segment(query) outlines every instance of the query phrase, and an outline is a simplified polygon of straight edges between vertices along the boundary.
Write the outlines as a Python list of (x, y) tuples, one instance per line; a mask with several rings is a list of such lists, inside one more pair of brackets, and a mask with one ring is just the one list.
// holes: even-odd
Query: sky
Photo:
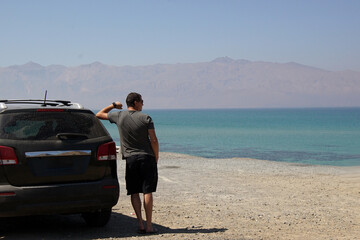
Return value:
[(46, 66), (57, 64), (71, 67), (98, 62), (110, 65), (122, 66), (126, 65), (135, 66), (161, 64), (208, 62), (220, 57), (282, 63), (293, 62), (332, 71), (351, 70), (360, 71), (360, 0), (354, 0), (142, 0), (0, 0), (0, 67), (25, 64), (30, 61)]

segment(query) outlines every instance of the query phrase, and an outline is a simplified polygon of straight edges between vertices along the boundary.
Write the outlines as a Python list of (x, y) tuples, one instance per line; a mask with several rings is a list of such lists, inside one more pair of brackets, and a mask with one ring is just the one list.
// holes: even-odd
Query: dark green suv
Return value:
[(117, 176), (116, 155), (116, 146), (111, 137), (100, 121), (95, 116), (92, 111), (85, 109), (80, 105), (69, 101), (49, 100), (0, 100), (0, 217), (53, 214), (81, 214), (88, 225), (93, 226), (104, 226), (110, 219), (112, 207), (117, 203), (119, 195), (119, 185)]

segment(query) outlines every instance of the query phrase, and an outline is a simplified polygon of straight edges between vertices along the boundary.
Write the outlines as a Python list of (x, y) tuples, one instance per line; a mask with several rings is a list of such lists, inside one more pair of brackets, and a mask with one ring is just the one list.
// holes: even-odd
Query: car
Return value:
[(117, 173), (117, 158), (116, 145), (101, 121), (97, 119), (93, 112), (79, 104), (64, 100), (0, 100), (0, 218), (36, 215), (61, 214), (81, 214), (88, 226), (105, 226), (110, 219), (113, 206), (117, 204), (120, 190)]

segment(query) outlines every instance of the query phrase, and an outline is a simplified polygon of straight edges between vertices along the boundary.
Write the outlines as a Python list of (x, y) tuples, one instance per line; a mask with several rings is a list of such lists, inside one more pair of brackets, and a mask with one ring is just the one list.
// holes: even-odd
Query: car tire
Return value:
[(101, 209), (95, 212), (87, 212), (82, 214), (82, 216), (88, 226), (93, 227), (102, 227), (106, 225), (109, 221), (111, 216), (112, 210), (111, 208), (103, 208), (105, 209)]

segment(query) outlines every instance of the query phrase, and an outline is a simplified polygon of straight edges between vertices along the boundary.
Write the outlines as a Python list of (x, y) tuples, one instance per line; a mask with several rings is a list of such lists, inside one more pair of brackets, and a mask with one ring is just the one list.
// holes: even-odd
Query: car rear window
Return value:
[(0, 114), (0, 139), (32, 140), (44, 140), (57, 139), (57, 134), (66, 133), (82, 134), (89, 138), (95, 138), (108, 135), (108, 133), (100, 122), (92, 113), (80, 112), (74, 112), (67, 111), (63, 112), (32, 112), (12, 113)]

